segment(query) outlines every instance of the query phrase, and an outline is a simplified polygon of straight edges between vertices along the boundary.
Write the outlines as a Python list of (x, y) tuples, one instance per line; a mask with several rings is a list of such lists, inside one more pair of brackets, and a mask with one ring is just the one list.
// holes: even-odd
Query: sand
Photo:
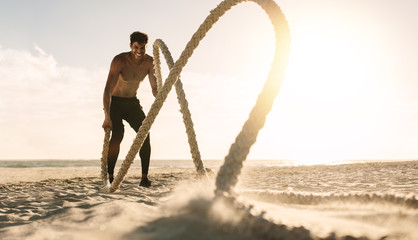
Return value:
[[(413, 164), (360, 165), (281, 167), (249, 167), (244, 169), (237, 188), (237, 201), (229, 202), (222, 199), (214, 201), (214, 180), (216, 172), (206, 180), (199, 180), (196, 176), (194, 169), (175, 168), (151, 169), (150, 176), (152, 188), (144, 188), (139, 186), (140, 169), (131, 169), (118, 191), (111, 194), (103, 192), (99, 168), (0, 168), (0, 239), (325, 239), (418, 239), (418, 203), (416, 198), (418, 182), (418, 161)], [(362, 174), (361, 178), (354, 174)]]

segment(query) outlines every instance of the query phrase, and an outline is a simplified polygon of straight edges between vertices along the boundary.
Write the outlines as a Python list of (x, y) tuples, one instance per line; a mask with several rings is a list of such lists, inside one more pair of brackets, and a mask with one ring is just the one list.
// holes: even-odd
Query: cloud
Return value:
[[(28, 51), (0, 48), (0, 105), (1, 141), (6, 150), (0, 154), (0, 158), (14, 158), (13, 156), (26, 158), (59, 155), (66, 147), (71, 148), (76, 144), (86, 145), (86, 141), (91, 141), (91, 125), (101, 113), (101, 96), (107, 72), (103, 69), (89, 70), (59, 65), (51, 54), (47, 53), (35, 44), (36, 56)], [(63, 154), (71, 151), (65, 150)], [(22, 153), (21, 149), (26, 149)]]
[(34, 46), (35, 50), (43, 56), (47, 56), (47, 55), (43, 49), (41, 49), (35, 42)]
[(34, 55), (25, 51), (9, 49), (0, 49), (0, 76), (2, 80), (0, 90), (1, 110), (3, 117), (10, 118), (15, 118), (22, 115), (26, 117), (30, 116), (42, 119), (53, 117), (61, 117), (73, 115), (74, 111), (78, 114), (89, 113), (89, 108), (82, 111), (76, 109), (81, 105), (91, 105), (92, 101), (99, 104), (101, 93), (97, 89), (102, 89), (105, 81), (106, 73), (104, 69), (100, 69), (91, 71), (84, 69), (61, 66), (57, 63), (53, 56), (44, 52), (41, 48), (35, 45), (38, 55)]

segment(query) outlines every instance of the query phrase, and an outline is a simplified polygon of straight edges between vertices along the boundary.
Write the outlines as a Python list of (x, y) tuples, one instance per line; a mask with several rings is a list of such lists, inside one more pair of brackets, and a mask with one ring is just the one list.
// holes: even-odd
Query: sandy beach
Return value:
[(118, 191), (110, 194), (103, 192), (99, 168), (64, 167), (60, 168), (0, 168), (0, 239), (411, 239), (418, 239), (418, 161), (392, 163), (371, 163), (336, 165), (283, 167), (244, 167), (237, 189), (238, 206), (221, 200), (214, 200), (214, 185), (217, 169), (207, 179), (199, 180), (193, 168), (172, 168), (150, 169), (151, 188), (139, 187), (140, 168), (131, 168)]

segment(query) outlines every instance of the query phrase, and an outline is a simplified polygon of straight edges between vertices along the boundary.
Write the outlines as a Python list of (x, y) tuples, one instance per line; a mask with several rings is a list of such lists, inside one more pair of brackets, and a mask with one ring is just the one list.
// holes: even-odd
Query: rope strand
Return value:
[[(194, 130), (194, 126), (188, 106), (188, 104), (181, 80), (179, 78), (175, 84), (177, 96), (178, 101), (180, 105), (180, 112), (182, 113), (187, 135), (193, 162), (195, 165), (198, 175), (202, 176), (206, 176), (206, 172), (204, 168), (197, 142), (196, 135)], [(153, 47), (154, 61), (154, 65), (156, 68), (157, 85), (162, 86), (161, 63), (159, 55), (159, 50), (161, 50), (166, 60), (169, 69), (172, 69), (174, 62), (171, 54), (166, 44), (161, 39), (157, 39), (154, 43)]]

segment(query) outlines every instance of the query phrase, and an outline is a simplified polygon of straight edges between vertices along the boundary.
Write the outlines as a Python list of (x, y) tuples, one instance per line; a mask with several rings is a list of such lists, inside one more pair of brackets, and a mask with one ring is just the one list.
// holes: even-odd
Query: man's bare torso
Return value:
[(117, 59), (118, 64), (121, 64), (121, 70), (119, 74), (117, 82), (112, 92), (112, 96), (125, 97), (135, 97), (140, 84), (148, 74), (151, 67), (153, 67), (153, 59), (148, 55), (144, 55), (144, 56), (139, 63), (133, 60), (130, 51), (125, 53), (121, 53), (114, 58)]

